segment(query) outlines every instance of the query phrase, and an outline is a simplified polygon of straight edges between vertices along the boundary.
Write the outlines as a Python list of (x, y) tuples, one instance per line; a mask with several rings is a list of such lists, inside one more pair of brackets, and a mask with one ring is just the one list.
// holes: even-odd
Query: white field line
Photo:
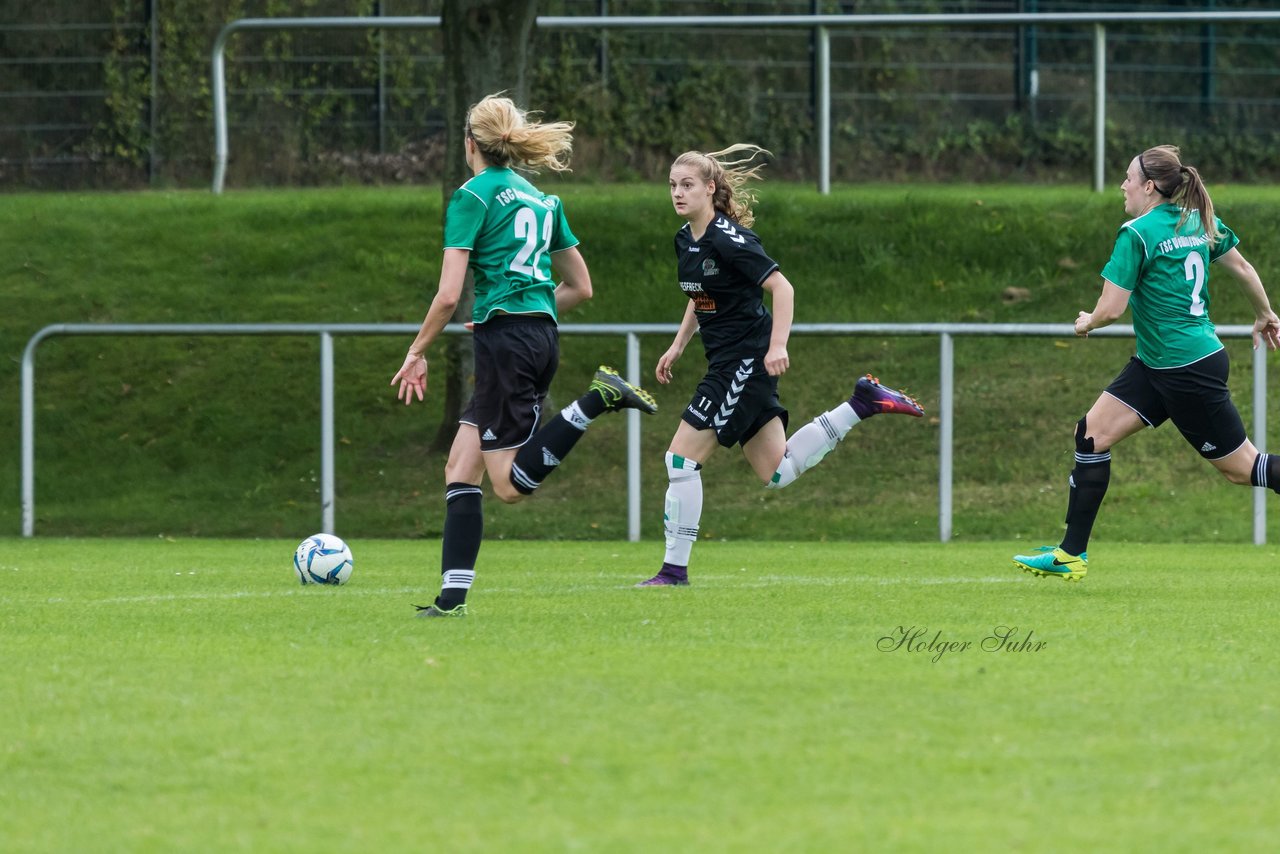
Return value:
[[(247, 591), (163, 594), (100, 599), (76, 600), (64, 598), (52, 598), (45, 601), (52, 603), (63, 602), (73, 602), (90, 605), (103, 604), (120, 604), (153, 603), (180, 601), (252, 599), (296, 596), (301, 595), (324, 595), (319, 586), (303, 588), (300, 584), (297, 589), (290, 589), (267, 591)], [(399, 594), (415, 594), (422, 595), (425, 588), (374, 588), (344, 587), (340, 595), (368, 597), (376, 595)]]
[[(856, 583), (887, 585), (899, 584), (914, 585), (1007, 583), (1026, 580), (1016, 575), (1005, 576), (967, 577), (960, 576), (936, 578), (916, 578), (897, 576), (886, 577), (878, 576), (858, 575), (835, 577), (830, 576), (814, 577), (779, 575), (751, 577), (751, 583), (770, 584), (793, 584), (827, 586), (835, 586)], [(707, 576), (711, 580), (736, 578), (733, 576)]]
[(697, 575), (695, 581), (700, 587), (702, 581), (721, 582), (728, 581), (727, 587), (734, 589), (752, 589), (785, 586), (836, 587), (858, 584), (883, 586), (896, 585), (923, 586), (961, 584), (972, 585), (1015, 583), (1026, 583), (1026, 579), (1017, 577), (993, 577), (971, 578), (960, 577), (942, 578), (918, 578), (855, 576), (840, 578), (823, 577), (819, 578), (798, 576), (779, 576), (756, 577), (749, 580), (732, 576)]
[[(915, 586), (1026, 583), (1027, 579), (1017, 576), (920, 578), (855, 575), (836, 577), (825, 577), (774, 575), (745, 578), (735, 575), (708, 574), (697, 576), (696, 581), (700, 588), (703, 582), (721, 584), (728, 588), (749, 589), (786, 585), (797, 586), (836, 587), (848, 585), (904, 585)], [(141, 604), (186, 601), (231, 601), (239, 599), (265, 599), (306, 595), (325, 595), (328, 588), (299, 586), (295, 588), (265, 591), (199, 592), (116, 597), (101, 599), (75, 599), (64, 597), (48, 598), (47, 603), (73, 603), (81, 605)], [(392, 595), (415, 595), (422, 597), (434, 591), (433, 583), (421, 586), (389, 588), (370, 588), (347, 584), (332, 595), (364, 597), (378, 597)], [(561, 592), (584, 592), (603, 589), (626, 589), (634, 585), (629, 576), (627, 585), (580, 585), (558, 588)], [(529, 588), (481, 586), (477, 590), (486, 594), (528, 594)]]

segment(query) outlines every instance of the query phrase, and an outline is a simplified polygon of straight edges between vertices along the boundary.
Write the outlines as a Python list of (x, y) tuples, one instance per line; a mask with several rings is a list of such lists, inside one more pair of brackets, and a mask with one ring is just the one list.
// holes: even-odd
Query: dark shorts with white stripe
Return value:
[(788, 423), (788, 411), (780, 405), (777, 392), (778, 378), (767, 375), (762, 358), (747, 358), (711, 366), (699, 384), (691, 401), (682, 414), (683, 421), (698, 429), (712, 429), (716, 434), (719, 444), (725, 447), (747, 443), (774, 417), (780, 418), (785, 429)]
[(1229, 375), (1229, 359), (1224, 348), (1187, 366), (1168, 369), (1153, 369), (1134, 356), (1105, 391), (1133, 410), (1145, 423), (1154, 428), (1171, 419), (1187, 441), (1206, 460), (1222, 459), (1239, 449), (1248, 438), (1241, 418), (1231, 399), (1227, 383)]
[(474, 328), (475, 391), (459, 422), (475, 426), (479, 432), (481, 450), (487, 452), (521, 447), (536, 432), (552, 380), (557, 370), (559, 358), (558, 334), (555, 322), (542, 315), (498, 315)]

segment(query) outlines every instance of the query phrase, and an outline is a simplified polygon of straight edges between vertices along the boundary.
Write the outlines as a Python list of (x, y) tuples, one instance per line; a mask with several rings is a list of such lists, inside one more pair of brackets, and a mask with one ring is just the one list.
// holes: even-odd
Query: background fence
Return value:
[[(29, 340), (22, 358), (22, 536), (31, 537), (35, 534), (36, 351), (42, 341), (55, 336), (130, 336), (163, 335), (191, 337), (203, 335), (236, 336), (320, 336), (319, 393), (320, 403), (320, 530), (333, 533), (336, 529), (334, 362), (333, 341), (334, 335), (411, 335), (419, 328), (410, 324), (279, 324), (62, 324), (45, 327)], [(1073, 327), (1063, 324), (909, 324), (797, 323), (792, 330), (796, 335), (938, 336), (940, 342), (939, 359), (938, 534), (942, 542), (951, 540), (953, 525), (953, 475), (955, 404), (955, 336), (1074, 337)], [(641, 383), (639, 334), (674, 334), (679, 324), (570, 324), (559, 327), (562, 335), (620, 335), (626, 338), (626, 374), (630, 382)], [(629, 410), (627, 416), (626, 484), (628, 540), (639, 541), (641, 530), (641, 413)], [(1253, 350), (1252, 406), (1254, 417), (1250, 438), (1261, 452), (1267, 449), (1267, 347)], [(1266, 488), (1254, 487), (1252, 507), (1253, 543), (1258, 546), (1266, 543)], [(1219, 326), (1215, 331), (1222, 338), (1251, 338), (1253, 326)], [(1091, 332), (1097, 337), (1134, 337), (1132, 325), (1116, 325)], [(451, 324), (443, 330), (450, 334), (469, 334), (462, 324)]]
[[(206, 185), (211, 172), (208, 52), (221, 26), (241, 16), (439, 15), (438, 0), (114, 0), (110, 2), (9, 0), (0, 13), (0, 185), (15, 187)], [(1089, 27), (882, 27), (832, 32), (833, 154), (836, 181), (914, 176), (965, 180), (1013, 176), (1086, 180), (1091, 156), (1092, 31)], [(647, 176), (664, 167), (671, 151), (750, 138), (776, 152), (780, 173), (807, 180), (815, 175), (813, 35), (794, 30), (538, 32), (530, 100), (553, 115), (580, 121), (577, 173), (589, 178)], [(1200, 25), (1160, 22), (1161, 11), (1263, 9), (1274, 5), (1254, 0), (1189, 3), (1052, 2), (1045, 0), (990, 2), (820, 2), (816, 0), (686, 3), (663, 0), (549, 0), (538, 5), (542, 15), (620, 15), (1144, 11), (1151, 22), (1108, 27), (1108, 147), (1120, 153), (1156, 141), (1177, 140), (1224, 178), (1280, 177), (1280, 24)], [(236, 185), (327, 183), (340, 180), (430, 182), (439, 178), (441, 61), (438, 32), (301, 31), (239, 35), (227, 56), (233, 181)]]

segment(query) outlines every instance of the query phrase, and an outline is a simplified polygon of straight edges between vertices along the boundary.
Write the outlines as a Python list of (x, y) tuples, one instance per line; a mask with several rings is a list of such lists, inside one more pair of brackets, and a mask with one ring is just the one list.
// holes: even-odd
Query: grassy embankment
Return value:
[[(19, 531), (18, 360), (31, 333), (54, 322), (419, 322), (434, 289), (440, 242), (440, 193), (432, 188), (269, 192), (8, 196), (0, 208), (0, 339), (6, 356), (0, 378), (0, 460), (0, 534)], [(38, 362), (38, 531), (44, 534), (303, 536), (318, 526), (318, 341), (308, 339), (55, 338), (41, 347)], [(1093, 303), (1115, 229), (1124, 217), (1117, 191), (1096, 195), (1078, 187), (843, 187), (824, 199), (810, 189), (764, 184), (757, 229), (798, 290), (797, 321), (903, 322), (922, 321), (1066, 322)], [(956, 340), (957, 406), (954, 534), (958, 540), (1056, 538), (1063, 512), (1073, 424), (1129, 355), (1128, 340), (962, 339)], [(861, 425), (839, 451), (790, 490), (778, 494), (758, 488), (738, 453), (722, 453), (709, 463), (703, 533), (712, 538), (929, 540), (936, 537), (938, 425), (888, 417)], [(338, 529), (351, 536), (436, 536), (441, 528), (441, 457), (424, 451), (438, 419), (436, 400), (405, 410), (387, 385), (408, 341), (396, 336), (337, 339)], [(595, 279), (597, 298), (564, 320), (573, 322), (677, 322), (684, 304), (673, 282), (670, 238), (678, 223), (660, 186), (570, 186), (562, 189)], [(1098, 539), (1248, 541), (1250, 492), (1228, 487), (1167, 428), (1135, 438), (1116, 455), (1113, 483), (1098, 529)], [(537, 500), (512, 509), (489, 501), (488, 534), (495, 537), (618, 538), (625, 536), (624, 433), (620, 420), (601, 423)], [(796, 425), (843, 399), (856, 375), (869, 371), (915, 392), (930, 410), (938, 405), (938, 341), (933, 338), (796, 338), (782, 392)], [(1273, 286), (1280, 281), (1278, 190), (1214, 187), (1222, 215), (1242, 237), (1242, 248)], [(644, 424), (644, 535), (659, 537), (663, 489), (661, 454), (702, 368), (695, 343), (671, 387), (657, 389), (662, 411)], [(620, 339), (566, 337), (556, 400), (576, 395), (597, 362), (622, 360)], [(1214, 280), (1212, 314), (1221, 325), (1248, 322), (1249, 310), (1229, 280)], [(1237, 403), (1250, 426), (1248, 345), (1231, 342)], [(642, 340), (645, 375), (669, 340), (650, 335)], [(1026, 288), (1030, 298), (1006, 304), (1003, 290)]]

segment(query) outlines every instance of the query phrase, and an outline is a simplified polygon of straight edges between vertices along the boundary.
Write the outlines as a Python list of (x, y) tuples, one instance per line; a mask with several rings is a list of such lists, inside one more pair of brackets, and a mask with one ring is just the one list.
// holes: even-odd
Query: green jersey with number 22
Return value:
[(511, 314), (541, 314), (557, 319), (549, 254), (574, 247), (579, 242), (569, 227), (559, 197), (543, 193), (510, 168), (489, 167), (454, 192), (446, 212), (444, 248), (468, 249), (475, 289), (474, 322), (482, 323), (500, 311)]
[(1210, 247), (1197, 211), (1191, 211), (1181, 230), (1176, 227), (1183, 210), (1174, 204), (1163, 204), (1121, 225), (1112, 256), (1101, 272), (1103, 278), (1131, 293), (1130, 304), (1137, 341), (1137, 357), (1152, 369), (1184, 367), (1222, 348), (1209, 315), (1208, 265), (1237, 245), (1238, 237), (1215, 217), (1221, 238)]

